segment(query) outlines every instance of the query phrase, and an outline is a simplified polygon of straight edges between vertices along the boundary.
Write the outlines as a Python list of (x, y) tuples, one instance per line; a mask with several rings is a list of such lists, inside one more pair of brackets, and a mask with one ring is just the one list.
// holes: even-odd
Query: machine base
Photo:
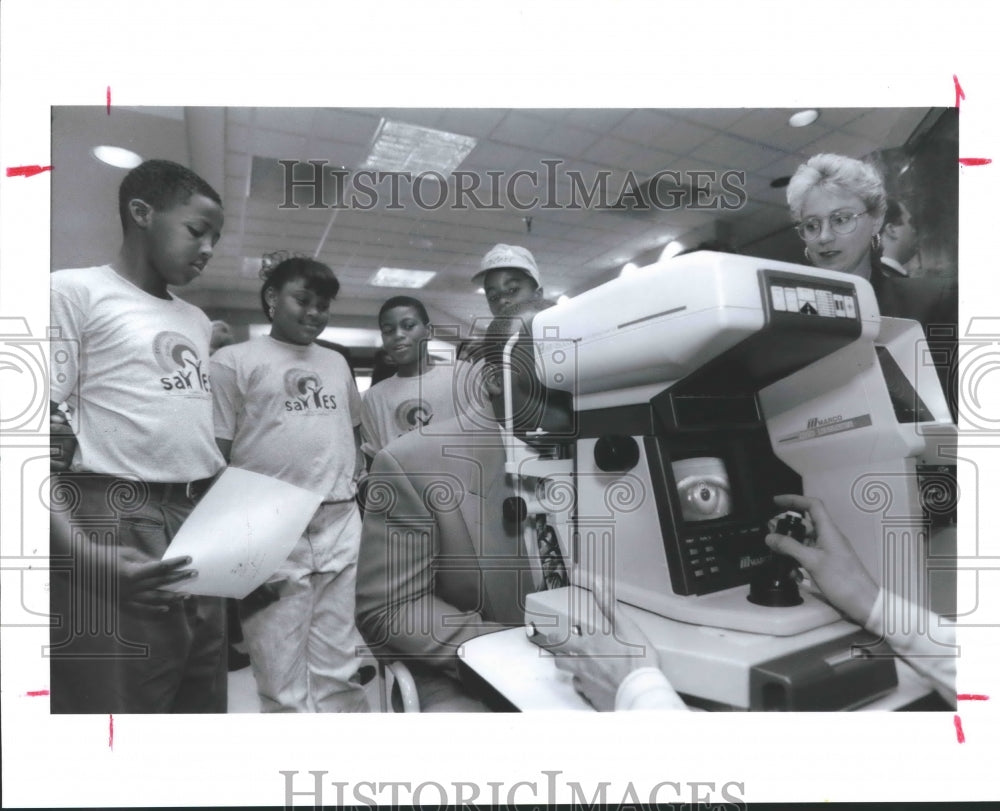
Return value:
[[(856, 626), (841, 620), (796, 635), (776, 637), (765, 633), (749, 633), (675, 621), (617, 602), (615, 608), (633, 620), (655, 645), (664, 673), (678, 692), (696, 703), (742, 710), (789, 710), (802, 711), (847, 710), (857, 708), (891, 691), (898, 684), (895, 658), (889, 651), (870, 648), (875, 640)], [(604, 621), (590, 592), (573, 586), (528, 595), (525, 621), (546, 634), (558, 655), (558, 640), (569, 638), (573, 624), (600, 632)], [(623, 655), (629, 655), (629, 640), (623, 639)], [(634, 656), (642, 653), (636, 646)]]

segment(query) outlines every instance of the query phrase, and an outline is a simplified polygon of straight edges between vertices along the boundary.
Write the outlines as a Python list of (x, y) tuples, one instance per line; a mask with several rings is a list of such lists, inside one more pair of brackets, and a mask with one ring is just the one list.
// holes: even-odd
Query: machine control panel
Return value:
[(861, 319), (855, 290), (852, 285), (776, 271), (764, 270), (762, 282), (766, 292), (766, 304), (770, 314), (793, 314), (813, 316), (824, 320), (828, 319), (841, 320), (846, 323), (858, 323)]
[(768, 559), (768, 550), (763, 540), (767, 530), (763, 523), (708, 529), (703, 528), (685, 533), (681, 539), (679, 560), (670, 562), (675, 592), (686, 594), (704, 594), (747, 583), (750, 573)]

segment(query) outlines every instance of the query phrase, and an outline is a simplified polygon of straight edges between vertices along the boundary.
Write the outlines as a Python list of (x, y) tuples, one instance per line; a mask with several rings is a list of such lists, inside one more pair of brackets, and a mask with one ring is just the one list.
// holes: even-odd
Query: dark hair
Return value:
[(885, 217), (883, 228), (887, 225), (891, 224), (896, 225), (902, 225), (903, 214), (900, 202), (895, 198), (889, 197), (887, 201)]
[(379, 311), (378, 316), (379, 323), (381, 323), (382, 316), (389, 310), (398, 307), (408, 307), (414, 309), (421, 320), (425, 325), (431, 323), (425, 307), (421, 301), (411, 296), (399, 295), (390, 298), (384, 302)]
[(195, 193), (209, 198), (221, 206), (222, 201), (218, 193), (201, 177), (186, 167), (171, 161), (155, 159), (148, 160), (131, 170), (125, 177), (119, 187), (119, 213), (123, 229), (127, 227), (129, 219), (128, 205), (130, 200), (138, 198), (144, 201), (157, 210), (165, 210), (179, 204), (186, 203)]
[(312, 259), (303, 257), (292, 257), (281, 262), (266, 272), (265, 280), (260, 293), (260, 298), (263, 311), (270, 321), (269, 307), (266, 300), (266, 293), (270, 288), (279, 291), (290, 281), (301, 279), (306, 289), (332, 301), (339, 292), (340, 285), (333, 272), (327, 265)]

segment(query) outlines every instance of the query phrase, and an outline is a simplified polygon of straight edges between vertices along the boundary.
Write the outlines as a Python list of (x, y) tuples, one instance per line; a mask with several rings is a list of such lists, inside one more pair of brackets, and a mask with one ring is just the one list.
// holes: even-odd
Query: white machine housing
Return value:
[[(768, 555), (763, 540), (775, 493), (796, 491), (822, 498), (878, 583), (923, 602), (927, 599), (923, 566), (929, 525), (921, 493), (921, 468), (941, 472), (956, 432), (934, 366), (924, 360), (927, 345), (918, 323), (880, 317), (871, 284), (859, 277), (793, 264), (701, 251), (642, 269), (538, 314), (532, 324), (537, 374), (545, 386), (573, 393), (578, 429), (572, 473), (554, 467), (549, 480), (536, 460), (530, 475), (556, 491), (568, 476), (576, 497), (570, 505), (563, 497), (551, 511), (574, 584), (587, 586), (597, 575), (612, 585), (617, 599), (677, 624), (677, 639), (694, 635), (705, 644), (705, 664), (738, 650), (742, 668), (759, 652), (766, 659), (813, 643), (812, 630), (836, 623), (822, 638), (857, 630), (806, 586), (802, 606), (774, 608), (747, 601), (749, 575)], [(734, 515), (692, 524), (680, 520), (670, 460), (698, 456), (721, 457), (730, 469)], [(542, 626), (552, 623), (551, 600), (529, 601), (528, 619)], [(695, 685), (701, 676), (687, 668), (680, 681)], [(709, 635), (682, 626), (717, 628)], [(737, 489), (753, 490), (753, 498), (738, 496)]]

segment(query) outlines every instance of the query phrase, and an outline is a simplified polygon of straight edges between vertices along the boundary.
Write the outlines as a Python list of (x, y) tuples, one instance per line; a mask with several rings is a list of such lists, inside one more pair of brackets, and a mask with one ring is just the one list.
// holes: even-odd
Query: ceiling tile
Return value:
[(466, 108), (445, 110), (440, 117), (438, 126), (447, 131), (473, 137), (478, 139), (487, 137), (493, 130), (506, 114), (506, 110), (483, 108)]
[[(204, 300), (217, 302), (232, 298), (255, 308), (258, 280), (241, 277), (242, 259), (281, 249), (312, 254), (323, 240), (321, 256), (341, 278), (344, 292), (338, 311), (366, 317), (389, 292), (367, 287), (367, 280), (380, 264), (429, 268), (439, 273), (424, 293), (435, 312), (452, 312), (469, 319), (487, 312), (483, 298), (472, 293), (469, 280), (483, 254), (496, 242), (521, 243), (536, 253), (549, 289), (582, 289), (617, 272), (626, 258), (655, 254), (669, 239), (724, 222), (735, 248), (760, 244), (768, 235), (789, 230), (784, 190), (769, 187), (773, 177), (788, 175), (819, 149), (860, 156), (878, 147), (901, 146), (930, 111), (926, 109), (825, 108), (816, 124), (797, 130), (786, 125), (791, 109), (594, 109), (270, 108), (232, 108), (216, 137), (224, 140), (225, 230), (209, 272), (191, 288)], [(374, 210), (315, 208), (280, 209), (281, 182), (261, 198), (246, 199), (252, 155), (274, 159), (323, 160), (353, 168), (360, 165), (382, 117), (476, 137), (480, 141), (460, 169), (479, 173), (478, 200), (492, 202), (486, 170), (502, 172), (497, 196), (505, 208), (455, 210), (453, 183), (441, 209), (421, 210), (405, 183), (400, 196), (401, 211), (387, 210), (388, 194), (381, 193)], [(746, 202), (737, 210), (599, 211), (596, 200), (585, 206), (580, 196), (606, 171), (608, 204), (617, 199), (629, 170), (641, 181), (659, 170), (746, 170)], [(157, 138), (143, 144), (142, 122), (155, 116), (123, 113), (119, 120), (142, 152), (189, 154), (182, 107), (168, 117), (154, 120)], [(516, 187), (521, 198), (540, 192), (537, 204), (524, 212), (507, 205), (506, 183), (518, 169), (539, 172), (540, 189), (524, 178)], [(546, 199), (544, 160), (560, 159), (555, 200)], [(81, 143), (88, 135), (73, 118), (75, 130), (64, 137)], [(72, 168), (74, 179), (87, 175), (93, 160)], [(169, 125), (174, 128), (176, 145), (162, 143)], [(578, 171), (584, 188), (574, 187), (567, 172)], [(53, 116), (54, 142), (61, 117)], [(110, 126), (102, 114), (100, 127)]]
[(437, 108), (390, 108), (381, 112), (381, 116), (389, 119), (434, 129), (441, 129), (440, 123), (445, 111)]
[(322, 109), (317, 112), (312, 131), (316, 137), (335, 141), (360, 145), (367, 149), (374, 137), (382, 117), (377, 114), (365, 114), (336, 109)]
[(343, 167), (352, 170), (362, 165), (367, 154), (364, 148), (357, 144), (329, 139), (320, 139), (312, 138), (306, 148), (307, 160), (326, 160), (331, 167)]
[(257, 108), (255, 112), (251, 117), (251, 125), (256, 129), (265, 129), (301, 135), (307, 134), (310, 130), (317, 111), (313, 108)]
[(306, 160), (305, 151), (307, 136), (303, 134), (299, 135), (257, 128), (251, 131), (250, 142), (250, 151), (255, 155), (277, 159), (300, 160)]
[(485, 141), (479, 143), (468, 156), (460, 168), (480, 168), (497, 170), (504, 169), (514, 169), (519, 168), (519, 163), (523, 150), (517, 147), (498, 143), (491, 141)]
[(536, 147), (539, 141), (546, 137), (552, 128), (546, 121), (518, 112), (511, 112), (500, 121), (491, 133), (490, 140), (532, 148)]
[(713, 130), (697, 124), (692, 124), (678, 118), (671, 118), (656, 141), (657, 146), (678, 155), (682, 155), (687, 153), (711, 138), (716, 134)]
[(553, 128), (534, 145), (535, 148), (547, 153), (547, 157), (556, 158), (579, 158), (591, 146), (599, 140), (600, 136), (592, 131), (567, 125)]
[(584, 153), (584, 159), (604, 166), (628, 169), (628, 159), (634, 151), (634, 145), (620, 138), (609, 136), (601, 139)]
[(628, 157), (626, 163), (627, 167), (643, 178), (648, 177), (661, 170), (667, 170), (675, 168), (679, 160), (677, 155), (662, 150), (641, 146), (636, 148)]
[(809, 143), (810, 154), (825, 152), (832, 152), (858, 158), (863, 157), (877, 148), (877, 143), (866, 138), (862, 138), (843, 132), (834, 132)]
[(749, 111), (745, 108), (730, 108), (704, 109), (693, 108), (672, 110), (670, 114), (689, 122), (720, 130), (727, 130), (741, 122)]
[(601, 133), (606, 133), (611, 131), (627, 116), (630, 111), (626, 109), (612, 109), (590, 108), (572, 110), (568, 111), (565, 118), (565, 123)]
[(672, 120), (661, 111), (649, 110), (636, 110), (628, 113), (622, 121), (611, 130), (613, 135), (641, 144), (649, 144), (658, 143), (668, 128), (674, 124)]

